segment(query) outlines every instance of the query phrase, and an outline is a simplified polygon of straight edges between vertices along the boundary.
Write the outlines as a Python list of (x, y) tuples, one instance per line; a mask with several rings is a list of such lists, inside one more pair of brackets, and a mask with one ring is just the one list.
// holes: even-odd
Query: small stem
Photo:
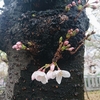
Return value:
[(92, 32), (83, 38), (79, 43), (80, 45), (74, 50), (76, 51), (71, 51), (70, 54), (75, 54), (78, 50), (84, 43), (84, 42), (87, 38), (93, 34), (95, 34), (95, 32), (93, 30)]
[(82, 43), (74, 50), (76, 51), (71, 51), (70, 54), (75, 54), (78, 50), (84, 43)]
[(53, 57), (52, 62), (57, 62), (61, 57), (61, 51), (62, 53), (61, 48), (63, 46), (63, 42), (61, 42), (55, 54), (54, 55), (54, 59)]
[(83, 38), (79, 43), (81, 43), (87, 39), (87, 38), (93, 34), (95, 34), (95, 32), (93, 30), (92, 32)]
[(75, 19), (75, 22), (77, 20), (81, 13), (83, 11), (87, 4), (89, 0), (87, 0), (86, 4), (85, 4), (81, 10), (77, 15)]

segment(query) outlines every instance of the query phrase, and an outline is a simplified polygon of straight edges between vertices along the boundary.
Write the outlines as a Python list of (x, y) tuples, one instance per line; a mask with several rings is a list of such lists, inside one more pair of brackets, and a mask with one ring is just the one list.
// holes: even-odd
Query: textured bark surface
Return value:
[[(31, 82), (31, 74), (36, 70), (41, 67), (46, 63), (51, 63), (53, 57), (58, 47), (58, 42), (60, 35), (64, 38), (68, 30), (72, 28), (74, 29), (79, 28), (80, 32), (74, 37), (73, 37), (69, 40), (71, 45), (76, 48), (79, 44), (79, 40), (80, 42), (84, 36), (84, 34), (88, 27), (88, 20), (86, 16), (84, 11), (82, 12), (77, 21), (74, 21), (75, 18), (78, 12), (76, 8), (77, 7), (72, 7), (70, 11), (69, 12), (65, 12), (64, 8), (71, 0), (66, 2), (66, 0), (45, 0), (41, 3), (42, 0), (9, 0), (5, 1), (8, 8), (8, 10), (3, 13), (0, 17), (0, 48), (6, 52), (8, 56), (9, 64), (9, 68), (8, 73), (6, 90), (5, 95), (5, 100), (84, 100), (84, 92), (83, 88), (84, 88), (83, 78), (84, 56), (83, 58), (84, 53), (84, 49), (82, 46), (80, 49), (76, 54), (72, 55), (67, 51), (64, 52), (61, 60), (58, 61), (58, 64), (61, 69), (67, 70), (71, 73), (71, 77), (68, 79), (63, 79), (62, 83), (59, 86), (55, 80), (50, 80), (48, 84), (44, 85), (36, 81)], [(22, 50), (20, 51), (13, 50), (12, 47), (17, 41), (21, 41), (23, 43), (28, 46), (26, 42), (31, 41), (34, 43), (33, 51), (30, 51), (32, 52)], [(63, 15), (68, 17), (70, 19), (66, 20), (62, 20), (60, 16), (64, 16)], [(83, 4), (84, 4), (85, 0), (82, 0)], [(32, 16), (34, 13), (35, 17)], [(47, 5), (52, 5), (52, 7)], [(41, 9), (44, 11), (39, 11)], [(9, 2), (6, 1), (11, 1)], [(45, 9), (50, 9), (48, 10)], [(36, 11), (33, 10), (38, 10)]]

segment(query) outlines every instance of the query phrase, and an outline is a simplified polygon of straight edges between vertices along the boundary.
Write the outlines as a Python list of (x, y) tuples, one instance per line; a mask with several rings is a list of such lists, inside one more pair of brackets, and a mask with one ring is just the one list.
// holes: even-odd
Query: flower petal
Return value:
[(48, 80), (46, 76), (44, 77), (43, 77), (41, 81), (43, 85), (44, 84), (48, 83)]
[(69, 72), (64, 70), (62, 70), (62, 76), (66, 78), (71, 76)]
[(60, 84), (62, 79), (62, 77), (59, 73), (57, 76), (56, 74), (56, 80), (58, 84)]
[(47, 72), (47, 78), (50, 79), (54, 79), (56, 76), (54, 72), (50, 70)]
[(31, 76), (31, 80), (34, 80), (36, 76), (36, 70)]

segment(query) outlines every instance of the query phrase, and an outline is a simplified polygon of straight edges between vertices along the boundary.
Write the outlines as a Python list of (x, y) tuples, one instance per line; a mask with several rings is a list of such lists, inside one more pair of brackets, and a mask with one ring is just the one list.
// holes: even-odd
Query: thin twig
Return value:
[(87, 39), (88, 39), (88, 37), (96, 33), (93, 31), (92, 32), (83, 38), (79, 43), (81, 43)]
[(63, 42), (61, 42), (55, 54), (54, 55), (54, 59), (53, 57), (52, 62), (57, 62), (61, 57), (61, 51), (62, 53), (61, 48), (63, 44)]
[(71, 51), (70, 54), (75, 54), (78, 50), (84, 43), (83, 42), (74, 50), (76, 51)]
[(77, 19), (80, 15), (82, 11), (83, 11), (87, 4), (89, 0), (87, 0), (86, 3), (81, 10), (77, 15), (75, 19), (76, 22)]
[(75, 54), (78, 50), (84, 43), (84, 42), (87, 38), (93, 34), (95, 34), (95, 32), (93, 30), (92, 32), (83, 38), (79, 43), (80, 45), (74, 50), (76, 51), (71, 51), (70, 54)]

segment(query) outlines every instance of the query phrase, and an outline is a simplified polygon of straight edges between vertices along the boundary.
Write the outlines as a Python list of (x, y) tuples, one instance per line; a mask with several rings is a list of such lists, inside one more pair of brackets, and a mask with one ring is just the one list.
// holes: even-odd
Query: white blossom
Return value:
[(44, 84), (48, 83), (48, 81), (47, 77), (45, 73), (41, 71), (36, 71), (32, 74), (31, 78), (32, 80), (36, 79), (38, 81), (42, 82)]
[(56, 76), (57, 75), (53, 72), (55, 71), (49, 70), (47, 73), (47, 78), (50, 79), (54, 79)]
[(68, 71), (62, 70), (55, 70), (54, 72), (56, 76), (56, 80), (58, 84), (60, 84), (62, 80), (62, 77), (67, 78), (71, 77), (70, 76), (70, 73)]

